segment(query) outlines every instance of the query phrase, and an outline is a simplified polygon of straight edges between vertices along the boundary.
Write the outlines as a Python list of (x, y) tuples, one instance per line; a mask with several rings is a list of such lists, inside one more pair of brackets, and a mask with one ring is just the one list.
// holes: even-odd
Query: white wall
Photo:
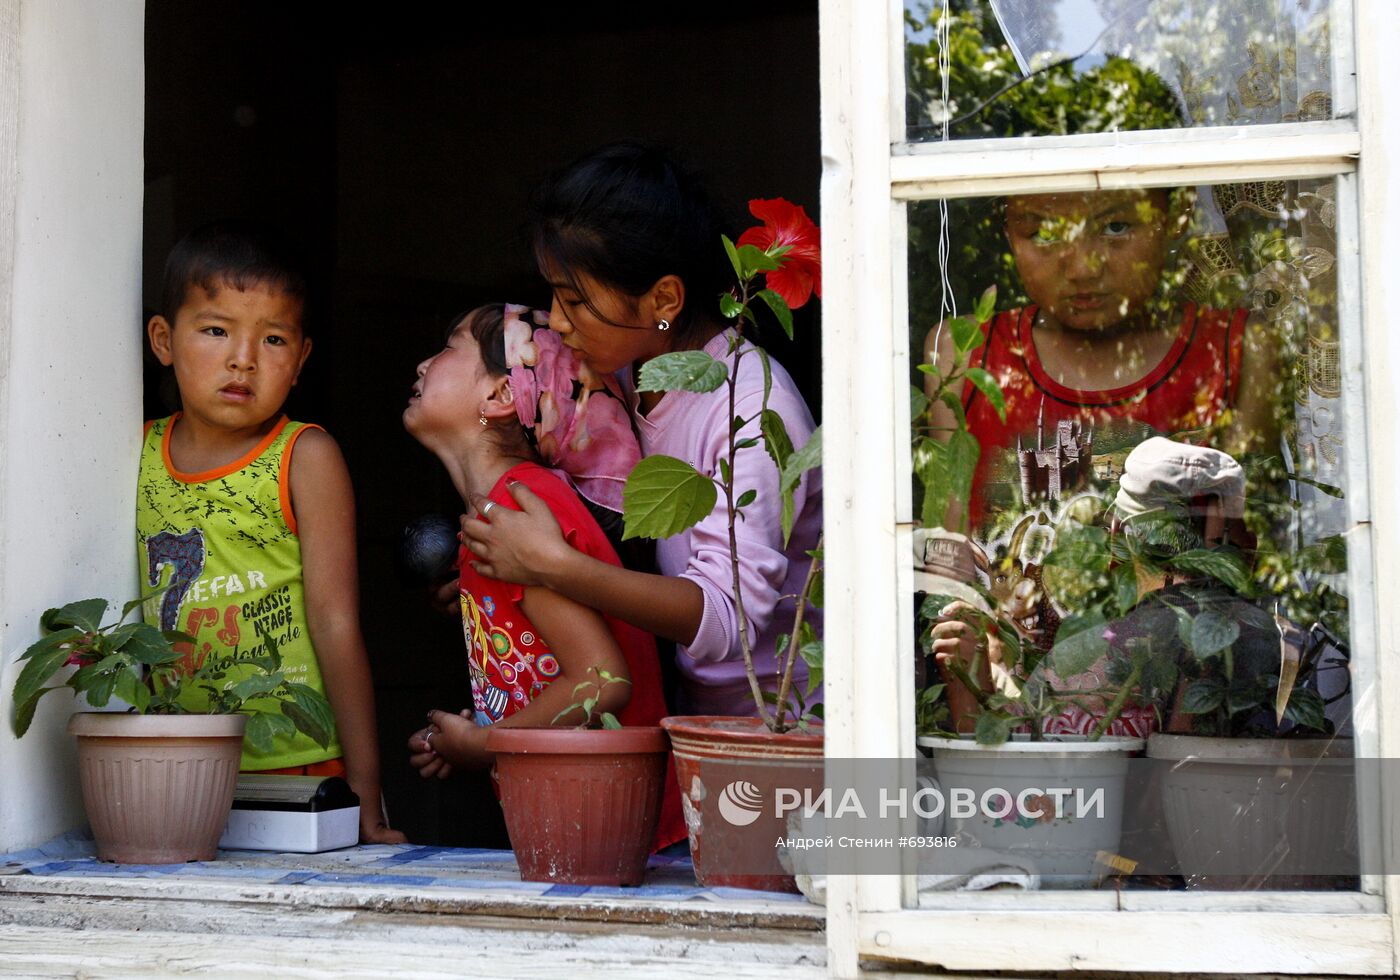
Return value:
[(11, 735), (11, 690), (19, 669), (13, 659), (37, 637), (37, 617), (49, 605), (97, 595), (121, 601), (136, 594), (133, 517), (135, 470), (141, 422), (140, 305), (144, 110), (143, 0), (0, 0), (0, 852), (31, 846), (81, 822), (71, 742), (63, 727), (75, 704), (65, 691), (47, 695), (30, 732), (19, 742)]

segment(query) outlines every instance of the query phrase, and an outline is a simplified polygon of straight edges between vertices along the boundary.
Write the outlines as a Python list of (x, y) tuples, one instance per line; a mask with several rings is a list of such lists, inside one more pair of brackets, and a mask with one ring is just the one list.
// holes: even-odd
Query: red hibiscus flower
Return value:
[(756, 199), (749, 202), (750, 213), (765, 224), (745, 231), (738, 240), (738, 245), (751, 245), (766, 250), (774, 245), (787, 246), (791, 249), (782, 256), (780, 269), (766, 273), (766, 285), (784, 298), (790, 308), (797, 308), (806, 303), (813, 292), (821, 298), (820, 232), (802, 208), (779, 198), (768, 200)]

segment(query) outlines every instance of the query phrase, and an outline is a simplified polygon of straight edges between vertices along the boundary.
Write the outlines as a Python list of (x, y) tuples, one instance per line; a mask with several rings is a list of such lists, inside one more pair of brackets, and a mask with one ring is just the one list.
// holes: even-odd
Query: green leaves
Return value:
[(1015, 726), (1025, 720), (1001, 711), (984, 710), (977, 717), (974, 736), (977, 745), (1000, 745), (1008, 741)]
[(296, 682), (285, 682), (285, 691), (292, 698), (281, 702), (281, 712), (292, 722), (296, 729), (323, 747), (329, 746), (334, 728), (334, 717), (329, 704), (323, 695), (310, 686)]
[(736, 277), (741, 280), (745, 279), (743, 268), (743, 264), (741, 260), (736, 247), (731, 239), (726, 235), (721, 235), (722, 244), (730, 261)]
[(693, 526), (714, 510), (717, 499), (717, 491), (714, 482), (683, 461), (664, 455), (654, 455), (641, 460), (629, 474), (624, 490), (624, 540), (635, 537), (662, 538), (670, 537)]
[(1084, 673), (1108, 653), (1109, 646), (1104, 634), (1106, 624), (1101, 617), (1080, 617), (1070, 616), (1062, 624), (1050, 656), (1051, 666), (1060, 677), (1067, 678)]
[(638, 391), (668, 391), (679, 390), (701, 393), (717, 390), (727, 379), (727, 371), (725, 363), (700, 350), (673, 352), (661, 355), (646, 362), (641, 369), (638, 381)]
[(23, 702), (16, 701), (12, 724), (16, 737), (21, 737), (26, 733), (32, 722), (40, 697), (49, 691), (61, 689), (58, 687), (42, 688)]
[(747, 282), (760, 272), (774, 271), (780, 267), (782, 257), (789, 249), (780, 247), (774, 250), (774, 254), (770, 255), (764, 250), (752, 245), (736, 246), (728, 236), (721, 235), (722, 242), (736, 276), (742, 282)]
[(956, 317), (947, 321), (946, 325), (950, 331), (957, 354), (964, 357), (977, 348), (982, 342), (982, 334), (979, 322), (967, 317)]
[(780, 483), (780, 493), (782, 497), (782, 524), (785, 547), (790, 540), (794, 519), (794, 496), (795, 490), (803, 475), (810, 470), (820, 466), (822, 457), (822, 428), (818, 426), (801, 449), (793, 453), (782, 467)]
[(22, 737), (32, 721), (35, 705), (44, 692), (58, 688), (44, 686), (54, 673), (67, 662), (69, 651), (63, 648), (51, 648), (30, 657), (22, 670), (14, 688), (13, 699), (15, 710), (13, 725), (16, 737)]
[(1006, 419), (1006, 411), (1004, 397), (999, 384), (989, 372), (984, 369), (976, 367), (969, 367), (966, 371), (965, 377), (984, 395), (1003, 423)]
[(763, 299), (773, 313), (784, 330), (789, 340), (793, 339), (793, 319), (791, 311), (787, 303), (782, 296), (770, 289), (764, 289), (758, 293), (759, 298)]
[(776, 411), (765, 408), (760, 415), (760, 428), (767, 451), (780, 475), (795, 450), (782, 418)]
[(41, 625), (44, 629), (51, 630), (66, 626), (72, 626), (86, 632), (96, 632), (100, 627), (102, 617), (108, 606), (108, 601), (98, 598), (93, 598), (68, 604), (56, 610), (51, 609), (45, 612), (41, 618)]
[(120, 627), (111, 634), (113, 645), (138, 663), (152, 666), (174, 662), (180, 658), (180, 654), (173, 650), (170, 643), (158, 628), (144, 623), (135, 623)]
[[(925, 527), (955, 526), (951, 529), (959, 530), (966, 524), (967, 502), (970, 496), (971, 486), (981, 449), (977, 439), (965, 430), (955, 430), (945, 444), (932, 439), (922, 440), (915, 451), (915, 470), (925, 490), (922, 512), (922, 522)], [(948, 515), (954, 503), (958, 504), (961, 516), (950, 519)]]
[(1191, 714), (1207, 714), (1222, 706), (1227, 692), (1225, 684), (1217, 679), (1211, 678), (1203, 678), (1190, 683), (1183, 694), (1182, 709)]
[(997, 297), (997, 286), (994, 284), (987, 287), (980, 296), (974, 308), (972, 315), (978, 324), (985, 323), (994, 316)]
[(1172, 569), (1215, 578), (1239, 594), (1247, 596), (1251, 593), (1252, 580), (1249, 570), (1239, 552), (1218, 547), (1217, 549), (1193, 549), (1174, 556), (1166, 560), (1166, 565)]
[(1217, 655), (1234, 644), (1240, 634), (1239, 622), (1227, 618), (1215, 609), (1205, 609), (1192, 618), (1187, 641), (1188, 647), (1198, 660), (1203, 660)]
[[(808, 682), (805, 695), (810, 696), (822, 685), (824, 678), (824, 642), (814, 638), (808, 640), (801, 645), (798, 652), (808, 669)], [(804, 633), (809, 632), (811, 628), (809, 624), (804, 623)]]
[(139, 668), (129, 667), (117, 673), (115, 681), (115, 692), (118, 697), (135, 708), (138, 713), (144, 714), (151, 703), (151, 693), (140, 674)]
[(186, 677), (173, 666), (182, 658), (173, 645), (194, 641), (185, 633), (161, 630), (144, 622), (123, 623), (126, 617), (139, 608), (148, 596), (124, 604), (122, 618), (104, 627), (99, 622), (110, 604), (101, 599), (89, 599), (48, 610), (42, 617), (43, 627), (51, 632), (28, 648), (20, 658), (24, 663), (14, 690), (13, 729), (21, 737), (32, 724), (39, 698), (62, 685), (44, 686), (71, 661), (79, 666), (65, 684), (94, 707), (105, 707), (114, 694), (139, 712), (168, 714), (186, 711), (179, 701), (181, 689), (196, 688), (208, 692), (209, 713), (244, 713), (249, 715), (248, 742), (263, 752), (272, 750), (274, 739), (300, 731), (324, 747), (331, 743), (335, 718), (325, 697), (309, 685), (287, 681), (281, 670), (281, 658), (273, 637), (259, 631), (261, 646), (237, 656), (218, 648), (205, 657), (198, 670)]
[(28, 660), (56, 649), (59, 645), (67, 643), (82, 635), (82, 631), (70, 627), (51, 634), (33, 644), (20, 655), (19, 660)]
[(920, 387), (910, 385), (910, 417), (917, 422), (927, 410), (931, 402)]
[(1325, 703), (1316, 691), (1308, 689), (1294, 689), (1285, 710), (1284, 718), (1299, 726), (1319, 732), (1326, 732), (1328, 725), (1325, 715)]
[[(586, 679), (575, 684), (572, 693), (573, 701), (554, 716), (549, 724), (557, 724), (576, 712), (582, 713), (582, 719), (575, 727), (581, 729), (591, 728), (597, 723), (606, 729), (617, 729), (623, 727), (612, 713), (596, 711), (604, 690), (614, 684), (631, 685), (630, 679), (617, 676), (595, 665), (587, 668), (586, 674), (593, 675), (592, 679)], [(580, 699), (579, 694), (586, 691), (590, 693)]]
[[(250, 715), (244, 738), (256, 751), (267, 754), (273, 751), (275, 737), (290, 735), (299, 728), (289, 715), (264, 712), (257, 712)], [(329, 741), (316, 740), (324, 747)]]
[(234, 684), (231, 689), (232, 694), (240, 700), (245, 701), (272, 693), (282, 685), (283, 679), (281, 674), (258, 673), (248, 677)]

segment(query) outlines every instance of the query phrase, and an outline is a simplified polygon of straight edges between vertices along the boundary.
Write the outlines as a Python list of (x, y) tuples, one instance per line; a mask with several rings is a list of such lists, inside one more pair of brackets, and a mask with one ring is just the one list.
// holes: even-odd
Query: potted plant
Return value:
[[(743, 358), (757, 357), (769, 379), (768, 354), (760, 347), (744, 347), (743, 330), (757, 323), (754, 307), (760, 299), (791, 339), (793, 332), (792, 308), (802, 304), (790, 289), (786, 299), (775, 288), (774, 273), (819, 274), (817, 230), (801, 209), (780, 200), (750, 202), (750, 211), (767, 224), (744, 233), (737, 243), (721, 236), (739, 285), (736, 293), (720, 296), (720, 313), (737, 323), (728, 365), (703, 351), (672, 352), (651, 360), (640, 369), (639, 390), (709, 392), (728, 386), (730, 416), (735, 418), (717, 474), (703, 474), (684, 461), (659, 454), (642, 459), (629, 476), (624, 497), (625, 537), (665, 538), (682, 532), (713, 512), (721, 493), (728, 518), (730, 563), (742, 654), (755, 706), (754, 717), (689, 716), (663, 719), (672, 743), (697, 880), (699, 884), (795, 891), (793, 877), (782, 869), (772, 842), (786, 831), (782, 821), (769, 812), (760, 817), (758, 802), (768, 790), (755, 782), (776, 779), (797, 789), (821, 787), (823, 750), (820, 704), (808, 703), (821, 685), (822, 643), (808, 617), (808, 608), (821, 603), (821, 541), (811, 552), (810, 570), (795, 600), (794, 622), (778, 642), (778, 690), (764, 692), (754, 667), (753, 639), (749, 634), (734, 530), (758, 490), (735, 485), (735, 463), (739, 453), (766, 451), (780, 474), (784, 545), (792, 535), (795, 489), (804, 474), (821, 464), (820, 427), (802, 447), (794, 447), (783, 418), (764, 402), (754, 417), (740, 418), (736, 404), (737, 371)], [(764, 438), (741, 437), (739, 432), (757, 420)], [(799, 657), (807, 668), (807, 683), (793, 683)], [(739, 815), (739, 821), (718, 822), (719, 807)], [(707, 844), (707, 827), (724, 838)]]
[[(1148, 755), (1170, 762), (1161, 775), (1168, 829), (1188, 878), (1228, 854), (1236, 867), (1277, 868), (1278, 821), (1287, 816), (1287, 795), (1270, 786), (1268, 765), (1350, 751), (1333, 739), (1319, 744), (1298, 738), (1329, 729), (1324, 701), (1313, 682), (1317, 644), (1305, 644), (1292, 621), (1318, 617), (1314, 633), (1332, 634), (1322, 623), (1345, 624), (1344, 600), (1317, 583), (1321, 573), (1345, 568), (1338, 542), (1322, 542), (1293, 554), (1266, 547), (1245, 552), (1229, 542), (1201, 542), (1174, 508), (1152, 510), (1123, 521), (1099, 499), (1086, 497), (1062, 516), (1051, 551), (1032, 570), (1038, 592), (1057, 601), (1052, 642), (1022, 634), (1018, 605), (988, 591), (983, 610), (962, 613), (985, 639), (986, 663), (946, 662), (950, 690), (963, 691), (972, 707), (947, 699), (953, 715), (975, 718), (975, 741), (953, 743), (929, 738), (942, 777), (983, 778), (964, 758), (977, 753), (1076, 752), (1096, 751), (1095, 746), (1130, 702), (1154, 706), (1158, 725), (1198, 735), (1152, 734)], [(1091, 697), (1099, 721), (1079, 736), (1084, 748), (1044, 744), (1067, 736), (1047, 734), (1045, 720)], [(1331, 807), (1340, 821), (1320, 821), (1314, 809), (1298, 827), (1295, 857), (1305, 835), (1333, 843), (1346, 839), (1348, 807)], [(1000, 847), (1015, 843), (1013, 825), (1036, 831), (1038, 822), (1020, 813), (977, 836)], [(1207, 743), (1199, 734), (1273, 736), (1287, 732), (1288, 741)], [(925, 627), (944, 613), (946, 596), (929, 596), (921, 613)], [(1095, 849), (1112, 850), (1118, 833), (1116, 817), (1100, 824), (1105, 836)], [(1267, 759), (1266, 769), (1221, 771), (1220, 763), (1241, 765)], [(1082, 677), (1093, 667), (1099, 682), (1089, 687), (1061, 680)], [(1095, 850), (1076, 844), (1087, 874)], [(1017, 727), (1027, 744), (1000, 748)], [(926, 695), (924, 714), (938, 724), (933, 695)], [(1260, 851), (1251, 858), (1240, 851), (1246, 838)], [(1122, 812), (1108, 786), (1109, 813)], [(1263, 529), (1258, 512), (1248, 517)]]
[[(1345, 689), (1325, 699), (1323, 673), (1340, 665), (1324, 662), (1345, 647), (1345, 600), (1321, 582), (1319, 574), (1345, 569), (1345, 550), (1340, 538), (1323, 540), (1289, 555), (1267, 552), (1239, 585), (1242, 594), (1197, 614), (1195, 624), (1207, 619), (1217, 638), (1208, 644), (1192, 642), (1203, 629), (1175, 631), (1183, 680), (1171, 725), (1149, 737), (1147, 755), (1157, 762), (1164, 817), (1180, 871), (1192, 888), (1285, 888), (1330, 887), (1327, 881), (1356, 874), (1356, 790), (1351, 737), (1339, 737), (1329, 700), (1347, 706)], [(1277, 604), (1289, 614), (1269, 614), (1256, 603), (1272, 584), (1285, 590)], [(1291, 625), (1298, 620), (1315, 623), (1306, 633)]]
[(595, 676), (574, 686), (575, 702), (555, 716), (554, 723), (576, 714), (582, 719), (573, 729), (495, 726), (488, 734), (486, 748), (496, 756), (494, 772), (511, 841), (523, 880), (574, 884), (640, 886), (660, 815), (669, 744), (664, 729), (654, 726), (623, 727), (611, 713), (596, 710), (605, 687), (631, 682), (595, 667), (588, 671)]
[[(911, 394), (914, 473), (919, 485), (922, 531), (916, 533), (916, 578), (926, 595), (918, 612), (920, 638), (927, 645), (933, 625), (951, 616), (981, 641), (969, 663), (952, 656), (939, 663), (946, 682), (925, 686), (918, 699), (919, 744), (931, 752), (944, 792), (972, 790), (979, 801), (988, 792), (1010, 804), (978, 809), (972, 817), (950, 819), (949, 830), (968, 833), (984, 847), (1032, 854), (1045, 880), (1061, 884), (1086, 882), (1099, 851), (1113, 851), (1119, 843), (1128, 755), (1143, 748), (1143, 739), (1107, 734), (1132, 699), (1161, 680), (1163, 656), (1135, 638), (1116, 637), (1108, 623), (1140, 598), (1135, 579), (1128, 583), (1129, 567), (1115, 577), (1109, 574), (1109, 536), (1092, 504), (1074, 509), (1057, 539), (1057, 550), (1033, 566), (1020, 552), (1033, 518), (1018, 519), (1008, 554), (989, 561), (967, 537), (969, 501), (981, 447), (968, 428), (963, 406), (964, 388), (972, 384), (1004, 418), (1004, 397), (995, 377), (970, 362), (995, 311), (996, 288), (986, 289), (969, 315), (946, 320), (953, 355), (949, 364), (922, 363), (916, 367), (932, 379), (932, 398), (916, 387)], [(1058, 560), (1096, 588), (1077, 597), (1074, 614), (1064, 617), (1049, 644), (1024, 624), (1045, 587), (1041, 576), (1059, 571)], [(1099, 705), (1099, 722), (1087, 733), (1055, 733), (1046, 724), (1071, 704)], [(1103, 810), (1086, 819), (1064, 799), (1024, 791), (1047, 787), (1046, 779), (1089, 800), (1102, 790)], [(1063, 683), (1106, 661), (1105, 682), (1087, 689)], [(940, 426), (934, 408), (944, 405), (952, 422)], [(978, 563), (988, 575), (985, 585), (974, 573)]]
[[(276, 644), (267, 634), (248, 660), (209, 656), (191, 673), (183, 669), (184, 653), (175, 646), (193, 642), (189, 635), (125, 620), (145, 599), (128, 601), (115, 621), (102, 625), (110, 603), (95, 597), (45, 611), (39, 624), (46, 635), (20, 655), (24, 665), (15, 684), (13, 730), (18, 738), (27, 732), (40, 699), (50, 691), (68, 687), (95, 708), (105, 708), (114, 695), (131, 706), (129, 711), (79, 712), (70, 719), (69, 732), (77, 736), (79, 772), (85, 807), (101, 861), (152, 864), (212, 859), (229, 816), (244, 737), (256, 746), (269, 748), (274, 735), (299, 730), (323, 745), (329, 744), (334, 721), (328, 703), (315, 689), (285, 678)], [(189, 715), (179, 702), (181, 690), (193, 684), (209, 690), (209, 713)], [(70, 666), (78, 668), (60, 682), (58, 676)]]

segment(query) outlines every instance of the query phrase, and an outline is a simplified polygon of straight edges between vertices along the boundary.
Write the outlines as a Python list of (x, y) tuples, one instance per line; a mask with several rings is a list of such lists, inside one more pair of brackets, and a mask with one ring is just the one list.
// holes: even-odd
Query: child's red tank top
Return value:
[(1248, 309), (1226, 311), (1187, 304), (1176, 337), (1166, 356), (1142, 378), (1117, 388), (1093, 391), (1071, 389), (1050, 378), (1038, 357), (1032, 333), (1037, 307), (1001, 312), (991, 321), (985, 344), (973, 353), (971, 363), (981, 365), (1000, 383), (1005, 397), (1006, 423), (970, 382), (962, 394), (970, 430), (982, 447), (972, 489), (971, 524), (975, 535), (987, 513), (1037, 497), (1064, 498), (1080, 488), (1116, 479), (1121, 457), (1150, 434), (1170, 435), (1211, 425), (1236, 398)]

